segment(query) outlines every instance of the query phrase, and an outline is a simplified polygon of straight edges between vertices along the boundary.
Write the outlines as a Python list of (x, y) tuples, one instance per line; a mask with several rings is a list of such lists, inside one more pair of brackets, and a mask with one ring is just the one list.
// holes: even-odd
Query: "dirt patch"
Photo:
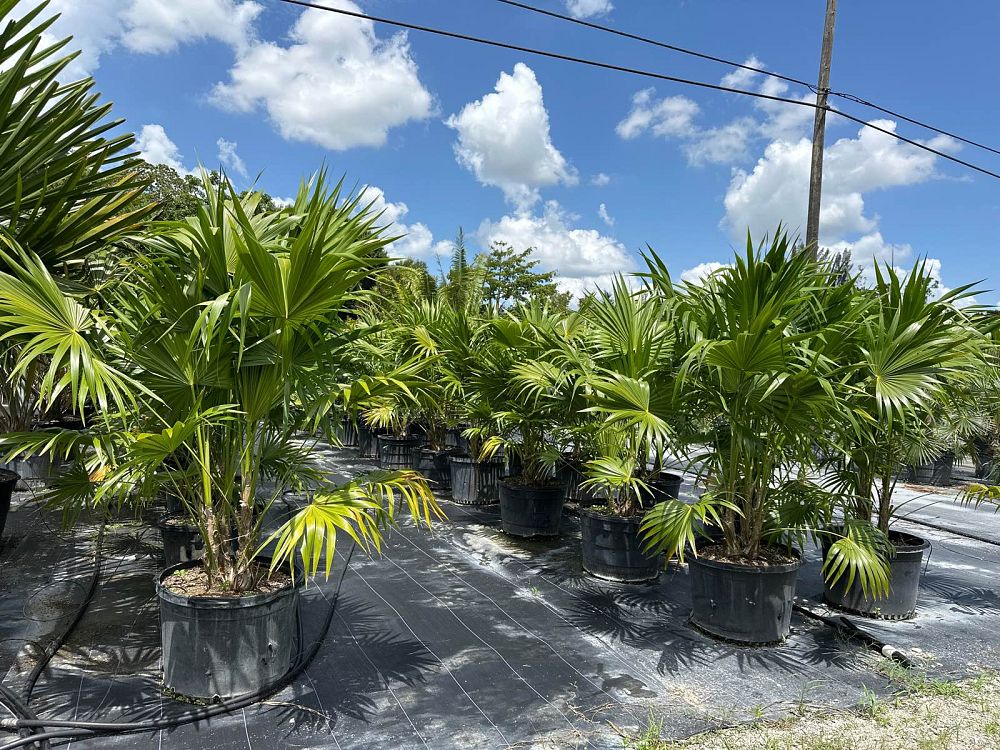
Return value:
[(261, 580), (252, 589), (236, 592), (217, 581), (213, 585), (203, 567), (177, 569), (161, 583), (170, 592), (183, 596), (192, 597), (235, 598), (273, 593), (292, 585), (292, 578), (283, 571), (275, 571)]

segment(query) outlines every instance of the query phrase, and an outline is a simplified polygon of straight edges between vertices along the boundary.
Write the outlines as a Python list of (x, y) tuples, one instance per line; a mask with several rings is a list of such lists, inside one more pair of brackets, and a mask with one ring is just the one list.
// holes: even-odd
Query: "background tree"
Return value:
[(510, 244), (504, 241), (493, 241), (488, 251), (477, 256), (474, 264), (483, 271), (484, 303), (497, 312), (534, 299), (555, 309), (567, 309), (571, 296), (567, 293), (560, 293), (554, 281), (556, 273), (536, 271), (540, 261), (533, 258), (534, 248), (518, 251)]

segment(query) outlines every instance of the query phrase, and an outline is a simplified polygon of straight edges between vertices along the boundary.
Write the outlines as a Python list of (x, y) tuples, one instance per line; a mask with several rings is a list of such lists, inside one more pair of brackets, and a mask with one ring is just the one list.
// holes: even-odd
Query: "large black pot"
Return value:
[(420, 437), (412, 436), (398, 437), (390, 435), (377, 435), (377, 449), (378, 463), (381, 468), (393, 470), (413, 469), (413, 450), (420, 446), (422, 441)]
[(377, 433), (365, 424), (359, 421), (357, 424), (358, 446), (360, 458), (377, 458), (377, 443), (376, 439)]
[(16, 489), (21, 490), (30, 490), (29, 480), (46, 480), (55, 475), (59, 462), (54, 462), (48, 454), (40, 455), (28, 455), (7, 463), (0, 464), (0, 469), (10, 471), (18, 475), (19, 479)]
[(204, 542), (199, 527), (168, 515), (160, 519), (157, 525), (161, 533), (165, 565), (169, 567), (177, 564), (192, 562), (202, 559), (204, 555)]
[(504, 463), (499, 460), (479, 462), (467, 456), (450, 456), (451, 491), (453, 501), (460, 504), (480, 505), (497, 503), (499, 499), (499, 482), (504, 474)]
[(581, 509), (580, 514), (583, 569), (588, 573), (601, 579), (630, 583), (639, 583), (656, 579), (662, 567), (663, 554), (648, 554), (643, 550), (639, 530), (641, 517), (626, 518), (604, 514), (588, 509)]
[(298, 612), (298, 588), (291, 585), (276, 592), (234, 598), (190, 597), (176, 593), (163, 586), (165, 578), (176, 570), (197, 567), (199, 562), (188, 562), (169, 567), (159, 577), (157, 586), (160, 608), (162, 659), (165, 687), (187, 696), (209, 699), (217, 696), (224, 698), (250, 693), (277, 681), (289, 672), (294, 654)]
[(668, 498), (678, 499), (683, 479), (683, 475), (667, 472), (660, 472), (656, 477), (646, 482), (650, 491), (640, 491), (640, 501), (642, 507), (648, 509)]
[(20, 479), (19, 475), (15, 472), (4, 469), (0, 469), (0, 535), (2, 535), (4, 530), (11, 503), (12, 494)]
[[(834, 586), (825, 582), (824, 598), (827, 603), (836, 608), (856, 615), (887, 620), (902, 620), (911, 618), (915, 615), (924, 555), (930, 545), (929, 541), (917, 536), (892, 530), (888, 533), (890, 541), (895, 547), (895, 554), (890, 561), (890, 588), (887, 597), (875, 599), (865, 596), (856, 579), (849, 589), (846, 575), (841, 577)], [(827, 558), (830, 544), (836, 539), (823, 537), (823, 560)]]
[(797, 573), (802, 560), (764, 567), (747, 566), (691, 556), (689, 562), (693, 609), (690, 623), (703, 631), (729, 641), (761, 645), (782, 642), (789, 634)]
[(607, 494), (603, 489), (582, 485), (586, 478), (582, 462), (574, 459), (565, 459), (557, 466), (556, 477), (565, 487), (565, 501), (576, 503), (583, 507), (605, 504), (607, 500)]
[(513, 536), (525, 537), (558, 535), (562, 513), (565, 491), (561, 484), (557, 482), (543, 486), (535, 486), (502, 480), (499, 484), (499, 492), (501, 523), (504, 532)]
[(908, 467), (906, 478), (908, 482), (917, 484), (935, 486), (946, 486), (950, 484), (954, 462), (954, 453), (949, 451), (929, 463)]
[(469, 439), (462, 435), (463, 427), (457, 427), (455, 428), (448, 428), (445, 433), (445, 448), (455, 449), (458, 453), (468, 453), (470, 449)]
[(450, 451), (441, 451), (419, 446), (413, 449), (413, 468), (419, 472), (429, 481), (433, 483), (433, 489), (449, 490), (451, 486)]
[(338, 437), (343, 447), (358, 447), (358, 426), (351, 418), (344, 417), (341, 423), (341, 427)]

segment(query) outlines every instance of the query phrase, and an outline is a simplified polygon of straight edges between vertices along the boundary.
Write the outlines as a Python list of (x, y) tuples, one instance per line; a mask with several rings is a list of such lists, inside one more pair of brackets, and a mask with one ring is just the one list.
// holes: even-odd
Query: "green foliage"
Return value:
[(532, 258), (535, 249), (531, 248), (519, 251), (504, 241), (493, 242), (488, 251), (476, 257), (475, 264), (482, 274), (484, 303), (492, 310), (498, 312), (532, 300), (555, 309), (567, 310), (570, 299), (570, 294), (558, 292), (554, 279), (555, 272), (540, 272), (535, 270), (540, 261)]
[[(166, 489), (180, 496), (205, 540), (207, 573), (237, 593), (251, 588), (259, 573), (253, 563), (265, 510), (286, 487), (309, 488), (310, 501), (281, 532), (275, 566), (300, 553), (308, 574), (316, 572), (321, 547), (331, 559), (337, 531), (350, 525), (357, 539), (378, 548), (382, 528), (397, 521), (394, 504), (402, 501), (413, 516), (427, 523), (441, 514), (424, 481), (411, 473), (379, 474), (337, 488), (310, 460), (310, 450), (296, 436), (361, 390), (373, 397), (400, 388), (400, 373), (376, 373), (354, 382), (338, 382), (337, 376), (350, 369), (350, 344), (371, 332), (347, 313), (370, 298), (361, 285), (387, 263), (377, 252), (385, 242), (372, 216), (321, 174), (302, 188), (291, 211), (260, 212), (258, 195), (238, 196), (228, 181), (204, 182), (205, 199), (196, 216), (177, 222), (160, 222), (121, 264), (121, 279), (96, 300), (45, 275), (41, 262), (21, 251), (13, 274), (0, 274), (0, 335), (33, 336), (18, 359), (18, 367), (51, 361), (41, 394), (49, 400), (68, 388), (81, 415), (92, 404), (100, 408), (84, 429), (91, 442), (74, 441), (75, 430), (54, 431), (50, 444), (71, 452), (70, 481), (54, 486), (47, 497), (72, 513), (84, 507), (147, 501)], [(15, 452), (36, 448), (39, 442), (10, 436), (3, 443)], [(240, 544), (230, 543), (234, 529)]]
[(0, 222), (11, 239), (36, 256), (47, 266), (79, 266), (91, 252), (136, 227), (150, 212), (143, 208), (125, 210), (143, 187), (140, 177), (133, 173), (127, 161), (134, 140), (131, 134), (110, 135), (122, 122), (109, 119), (111, 103), (101, 104), (89, 77), (65, 84), (58, 80), (75, 55), (60, 55), (69, 39), (50, 44), (44, 34), (56, 18), (43, 18), (44, 3), (21, 13), (17, 3), (7, 0), (0, 5), (0, 22), (6, 24), (0, 34), (0, 179)]

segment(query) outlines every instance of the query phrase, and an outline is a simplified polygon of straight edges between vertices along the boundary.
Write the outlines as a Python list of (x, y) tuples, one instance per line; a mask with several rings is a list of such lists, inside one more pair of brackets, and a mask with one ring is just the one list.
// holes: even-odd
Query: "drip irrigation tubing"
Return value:
[[(9, 708), (16, 718), (0, 720), (0, 729), (11, 731), (50, 729), (14, 740), (0, 745), (0, 750), (14, 750), (36, 744), (44, 750), (49, 747), (49, 739), (79, 739), (102, 735), (114, 735), (171, 729), (247, 708), (269, 698), (297, 678), (312, 662), (326, 638), (332, 623), (340, 590), (357, 546), (353, 542), (319, 633), (307, 652), (303, 651), (304, 638), (299, 617), (299, 651), (294, 665), (282, 678), (253, 692), (169, 717), (133, 722), (108, 722), (50, 719), (41, 719), (13, 694)], [(40, 660), (32, 674), (34, 678), (30, 683), (31, 689), (40, 673), (79, 623), (93, 595), (100, 577), (100, 564), (95, 567), (94, 579), (87, 598), (66, 630), (57, 640), (58, 647), (46, 649), (46, 658)], [(0, 686), (0, 702), (7, 706), (9, 691)]]

